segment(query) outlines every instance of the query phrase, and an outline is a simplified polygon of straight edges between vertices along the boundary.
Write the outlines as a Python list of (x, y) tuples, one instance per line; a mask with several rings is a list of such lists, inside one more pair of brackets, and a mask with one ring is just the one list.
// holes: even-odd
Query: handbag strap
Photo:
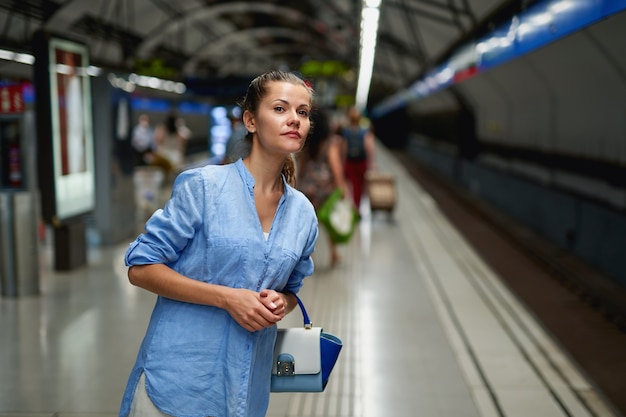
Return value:
[(304, 324), (304, 328), (308, 329), (312, 328), (312, 323), (308, 315), (303, 303), (299, 297), (294, 293), (291, 293), (296, 299), (301, 310), (303, 317)]

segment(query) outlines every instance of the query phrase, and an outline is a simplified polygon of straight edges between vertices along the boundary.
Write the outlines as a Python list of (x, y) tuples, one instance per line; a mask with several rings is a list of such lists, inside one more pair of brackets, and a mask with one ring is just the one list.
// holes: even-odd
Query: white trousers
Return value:
[(155, 407), (147, 394), (145, 386), (145, 374), (142, 373), (138, 383), (131, 403), (130, 412), (128, 417), (172, 417), (168, 414), (165, 414)]

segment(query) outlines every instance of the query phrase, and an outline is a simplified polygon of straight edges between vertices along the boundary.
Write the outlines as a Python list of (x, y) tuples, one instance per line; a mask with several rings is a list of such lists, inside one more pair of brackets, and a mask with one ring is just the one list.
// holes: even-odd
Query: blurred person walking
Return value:
[(150, 123), (150, 117), (146, 114), (141, 114), (138, 119), (138, 122), (133, 129), (131, 139), (131, 145), (136, 154), (136, 165), (144, 166), (151, 164), (155, 145), (155, 132)]
[(165, 122), (158, 126), (155, 132), (156, 153), (158, 157), (164, 160), (156, 165), (162, 164), (165, 169), (167, 174), (176, 174), (180, 172), (184, 164), (187, 141), (191, 135), (191, 131), (187, 126), (183, 118), (176, 116), (175, 112), (170, 112), (167, 116)]
[[(317, 213), (320, 207), (337, 188), (341, 189), (345, 196), (347, 191), (342, 162), (342, 137), (337, 133), (338, 125), (332, 122), (328, 112), (323, 109), (316, 109), (312, 114), (312, 127), (305, 148), (298, 156), (298, 187), (311, 201)], [(330, 263), (331, 267), (337, 265), (340, 261), (337, 246), (329, 234)]]
[(224, 164), (236, 161), (240, 156), (240, 154), (245, 146), (245, 141), (244, 141), (247, 131), (240, 116), (239, 117), (234, 114), (230, 114), (229, 119), (231, 123), (231, 132), (226, 142), (224, 156), (221, 163)]
[(374, 167), (374, 161), (375, 139), (373, 132), (368, 128), (361, 126), (361, 113), (356, 107), (352, 106), (347, 111), (347, 125), (342, 129), (341, 134), (345, 141), (345, 175), (351, 187), (351, 193), (355, 207), (359, 210), (362, 195), (364, 191), (365, 181), (365, 175), (367, 170)]

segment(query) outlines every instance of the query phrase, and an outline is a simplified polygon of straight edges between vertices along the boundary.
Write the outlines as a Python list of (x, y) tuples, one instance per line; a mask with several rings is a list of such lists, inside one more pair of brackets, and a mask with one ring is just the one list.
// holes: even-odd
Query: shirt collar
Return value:
[[(255, 180), (254, 178), (245, 165), (242, 158), (239, 158), (234, 164), (241, 177), (245, 183), (250, 193), (252, 194), (255, 184)], [(283, 185), (283, 196), (286, 196), (289, 191), (289, 188), (284, 175), (281, 174)]]
[(245, 165), (242, 158), (239, 158), (234, 164), (240, 176), (246, 185), (246, 186), (251, 194), (253, 193), (253, 189), (255, 184), (254, 178)]

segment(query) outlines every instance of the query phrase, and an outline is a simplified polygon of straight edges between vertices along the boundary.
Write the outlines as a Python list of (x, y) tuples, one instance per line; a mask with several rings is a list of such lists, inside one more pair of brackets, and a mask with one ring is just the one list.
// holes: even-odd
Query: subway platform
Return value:
[[(393, 213), (370, 212), (367, 198), (362, 203), (362, 220), (352, 241), (340, 247), (341, 263), (330, 269), (323, 235), (316, 253), (316, 273), (306, 279), (300, 294), (314, 323), (343, 339), (345, 345), (325, 393), (272, 394), (267, 417), (417, 417), (515, 417), (614, 416), (618, 415), (599, 390), (454, 227), (442, 213), (436, 202), (383, 147), (377, 149), (377, 167), (395, 177), (398, 199)], [(122, 258), (128, 243), (110, 247), (89, 247), (88, 266), (66, 273), (52, 271), (50, 247), (42, 247), (42, 294), (36, 297), (0, 298), (0, 417), (116, 417), (123, 390), (146, 326), (156, 296), (128, 284)], [(294, 311), (280, 326), (299, 326), (303, 322), (299, 311)]]

